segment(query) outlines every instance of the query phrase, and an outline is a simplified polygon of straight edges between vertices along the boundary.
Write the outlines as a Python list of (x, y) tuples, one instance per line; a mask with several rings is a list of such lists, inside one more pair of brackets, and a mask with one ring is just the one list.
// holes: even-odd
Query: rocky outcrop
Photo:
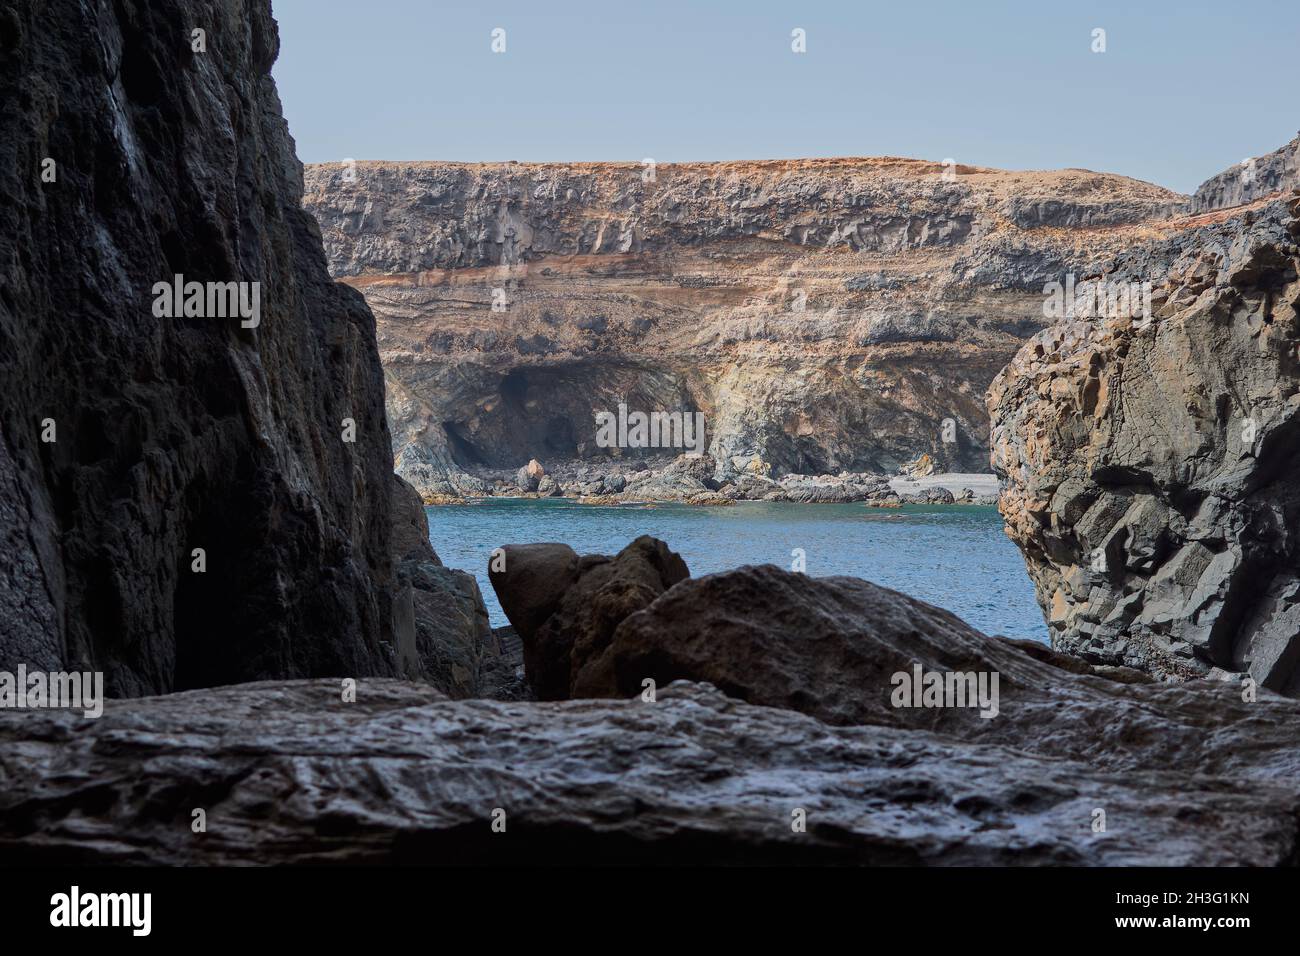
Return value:
[[(1212, 775), (1188, 773), (1184, 764), (1154, 759), (1120, 773), (1081, 758), (1056, 760), (1016, 748), (964, 743), (942, 734), (874, 726), (834, 727), (795, 712), (745, 704), (702, 684), (678, 683), (660, 689), (656, 701), (450, 702), (428, 686), (385, 680), (360, 681), (355, 703), (342, 703), (336, 681), (255, 684), (108, 703), (104, 717), (88, 725), (68, 712), (0, 713), (0, 852), (11, 865), (62, 863), (126, 864), (423, 864), (760, 863), (1148, 865), (1266, 865), (1296, 862), (1295, 779), (1218, 767)], [(1246, 742), (1245, 723), (1220, 727), (1219, 747), (1198, 752), (1270, 751), (1284, 730), (1276, 703), (1260, 703)], [(1146, 707), (1122, 714), (1123, 726), (1178, 755), (1177, 743), (1196, 743), (1195, 727), (1184, 724), (1177, 740), (1146, 732)], [(205, 832), (194, 832), (198, 810), (204, 811)]]
[(1196, 190), (1190, 202), (1190, 212), (1199, 213), (1249, 204), (1265, 198), (1278, 197), (1300, 187), (1300, 134), (1294, 140), (1276, 150), (1260, 157), (1246, 159), (1237, 165), (1209, 179)]
[[(10, 864), (455, 863), (762, 863), (1164, 865), (1273, 865), (1297, 863), (1300, 705), (1263, 690), (1247, 696), (1236, 682), (1148, 683), (1127, 670), (1093, 666), (1032, 643), (986, 638), (948, 613), (852, 578), (815, 579), (765, 566), (692, 580), (663, 543), (641, 538), (615, 558), (578, 558), (554, 545), (505, 549), (507, 576), (493, 579), (513, 620), (530, 643), (543, 634), (553, 651), (528, 665), (556, 675), (564, 667), (573, 693), (610, 694), (610, 700), (451, 700), (431, 686), (393, 680), (264, 682), (106, 703), (102, 718), (89, 721), (77, 711), (0, 711), (0, 851)], [(957, 670), (998, 678), (995, 715), (960, 706), (899, 706), (897, 677), (918, 671)]]
[[(360, 294), (330, 280), (315, 221), (301, 210), (302, 178), (270, 74), (279, 45), (266, 0), (230, 7), (173, 0), (134, 4), (17, 1), (0, 12), (0, 473), (0, 668), (102, 670), (111, 695), (140, 695), (268, 677), (412, 674), (415, 635), (394, 559), (392, 459), (372, 317)], [(154, 285), (178, 276), (188, 283), (242, 283), (242, 312), (206, 296), (201, 307), (167, 318)]]
[(581, 688), (592, 681), (587, 668), (602, 669), (601, 659), (618, 625), (629, 615), (647, 606), (668, 589), (690, 575), (684, 561), (661, 541), (643, 535), (613, 558), (600, 555), (579, 556), (565, 544), (508, 545), (495, 554), (490, 565), (490, 580), (523, 645), (526, 678), (539, 700), (567, 699), (572, 696), (608, 696), (587, 693)]
[(397, 470), (430, 498), (476, 493), (475, 465), (515, 470), (529, 460), (626, 459), (666, 450), (602, 446), (597, 440), (597, 411), (700, 412), (719, 481), (742, 475), (889, 473), (927, 453), (942, 470), (973, 472), (987, 469), (987, 418), (981, 399), (988, 383), (1028, 337), (1044, 326), (1042, 286), (1082, 263), (1100, 263), (1139, 236), (1161, 230), (1184, 197), (1133, 180), (1079, 170), (1025, 174), (889, 158), (663, 165), (557, 164), (354, 163), (308, 166), (306, 208), (319, 220), (333, 273), (364, 293), (378, 320)]
[[(863, 580), (846, 577), (815, 578), (766, 565), (680, 580), (652, 600), (626, 603), (598, 619), (552, 613), (531, 631), (520, 631), (526, 647), (541, 632), (570, 649), (604, 648), (597, 657), (585, 652), (528, 659), (530, 683), (554, 686), (557, 672), (570, 683), (573, 697), (627, 698), (678, 680), (705, 681), (747, 703), (800, 711), (831, 725), (872, 725), (933, 732), (968, 741), (1004, 745), (1055, 758), (1083, 759), (1114, 770), (1174, 762), (1194, 773), (1240, 772), (1292, 778), (1300, 776), (1300, 756), (1270, 731), (1264, 749), (1229, 753), (1217, 735), (1248, 737), (1258, 716), (1291, 724), (1300, 719), (1298, 705), (1269, 692), (1250, 693), (1239, 681), (1201, 682), (1192, 687), (1158, 683), (1134, 669), (1085, 662), (1034, 643), (986, 637), (950, 613)], [(961, 703), (899, 705), (899, 675), (911, 676), (960, 673), (989, 678)], [(516, 574), (529, 581), (528, 568), (550, 563), (550, 554), (520, 551)], [(584, 591), (576, 579), (560, 588), (542, 614)], [(493, 579), (507, 613), (515, 587), (510, 579)], [(644, 537), (614, 558), (666, 545)]]
[(1208, 217), (1177, 241), (1139, 247), (1116, 261), (1103, 278), (1153, 281), (1152, 316), (1071, 318), (1031, 340), (990, 389), (994, 466), (1007, 479), (1001, 501), (1009, 535), (1022, 549), (1056, 647), (1095, 661), (1143, 668), (1164, 678), (1184, 678), (1221, 670), (1247, 673), (1262, 686), (1294, 696), (1300, 693), (1300, 546), (1300, 491), (1294, 478), (1300, 466), (1300, 389), (1296, 199)]
[[(0, 851), (9, 863), (787, 863), (1149, 865), (1295, 865), (1300, 769), (1298, 705), (1264, 690), (1248, 701), (1235, 682), (1172, 685), (1135, 681), (1131, 672), (1096, 668), (1038, 645), (985, 638), (945, 612), (855, 579), (814, 579), (764, 566), (679, 582), (643, 607), (611, 600), (625, 580), (636, 593), (644, 577), (612, 572), (594, 589), (579, 575), (548, 604), (559, 609), (580, 588), (621, 619), (607, 648), (614, 678), (658, 675), (651, 694), (638, 682), (633, 698), (558, 701), (450, 701), (430, 686), (363, 679), (347, 701), (337, 681), (264, 683), (107, 703), (103, 718), (89, 722), (74, 712), (0, 712)], [(967, 707), (894, 707), (895, 675), (920, 666), (999, 675), (997, 716), (983, 718)], [(578, 661), (586, 638), (615, 624), (617, 616), (552, 613), (542, 625), (564, 631)], [(601, 567), (665, 556), (659, 543), (643, 540)], [(566, 571), (568, 564), (538, 553), (536, 566)], [(522, 606), (536, 610), (549, 601), (534, 589)], [(707, 672), (723, 689), (694, 681)]]

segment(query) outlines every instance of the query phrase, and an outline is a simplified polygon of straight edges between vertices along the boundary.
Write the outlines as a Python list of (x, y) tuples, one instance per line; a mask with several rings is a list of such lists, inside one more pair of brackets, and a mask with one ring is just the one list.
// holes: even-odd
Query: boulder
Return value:
[(528, 465), (520, 468), (516, 474), (516, 485), (519, 490), (526, 493), (530, 493), (538, 491), (541, 479), (540, 475), (533, 472)]
[(523, 643), (527, 680), (539, 699), (567, 699), (581, 680), (595, 680), (583, 674), (604, 652), (616, 627), (629, 615), (645, 607), (667, 589), (690, 575), (685, 563), (661, 541), (643, 535), (612, 558), (595, 555), (579, 557), (563, 545), (507, 547), (503, 550), (507, 572), (489, 576), (495, 591)]
[(538, 630), (554, 612), (563, 596), (578, 577), (580, 561), (578, 555), (567, 545), (559, 542), (520, 545), (508, 545), (495, 552), (489, 560), (489, 580), (505, 613), (527, 647)]

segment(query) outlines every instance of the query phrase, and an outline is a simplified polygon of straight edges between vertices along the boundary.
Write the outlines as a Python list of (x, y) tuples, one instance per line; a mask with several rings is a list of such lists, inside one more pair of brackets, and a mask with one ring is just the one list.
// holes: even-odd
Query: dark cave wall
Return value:
[[(359, 293), (330, 281), (315, 221), (300, 210), (303, 177), (269, 72), (278, 52), (277, 30), (267, 2), (17, 0), (0, 10), (0, 568), (0, 667), (103, 669), (110, 694), (137, 695), (258, 678), (395, 673), (389, 535), (392, 462), (373, 318)], [(239, 318), (157, 318), (153, 313), (153, 285), (180, 273), (189, 281), (259, 281), (262, 313), (257, 328), (243, 328)], [(191, 50), (193, 29), (206, 30), (206, 53)], [(206, 551), (206, 573), (191, 570), (194, 548)], [(54, 420), (55, 442), (41, 441), (46, 419)], [(347, 418), (355, 420), (355, 443), (342, 440)], [(47, 157), (54, 161), (54, 182), (41, 181)]]

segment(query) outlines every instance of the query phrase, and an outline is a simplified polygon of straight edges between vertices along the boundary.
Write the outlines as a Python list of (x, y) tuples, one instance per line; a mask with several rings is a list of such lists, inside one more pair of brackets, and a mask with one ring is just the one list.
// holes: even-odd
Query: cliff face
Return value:
[(708, 447), (723, 474), (892, 470), (926, 452), (953, 471), (987, 468), (987, 422), (981, 395), (1024, 339), (1044, 326), (1042, 285), (1159, 230), (1182, 197), (1140, 182), (1082, 171), (1015, 173), (896, 159), (666, 165), (614, 164), (533, 165), (515, 164), (366, 163), (307, 167), (305, 207), (319, 220), (332, 273), (362, 291), (377, 316), (399, 472), (428, 490), (462, 467), (598, 455), (594, 412), (602, 410), (704, 411)]
[(1300, 360), (1297, 199), (1202, 216), (1197, 227), (1173, 241), (1139, 247), (1116, 260), (1108, 276), (1151, 279), (1155, 285), (1152, 321), (1099, 318), (1066, 320), (1031, 341), (992, 385), (993, 462), (1008, 481), (1000, 501), (1010, 535), (1023, 551), (1056, 645), (1095, 661), (1130, 664), (1166, 677), (1192, 677), (1214, 668), (1249, 673), (1258, 684), (1290, 695), (1300, 694), (1300, 546), (1295, 533), (1300, 524)]
[(1294, 140), (1264, 156), (1249, 159), (1209, 179), (1197, 189), (1191, 200), (1190, 209), (1194, 214), (1247, 204), (1266, 198), (1280, 196), (1300, 186), (1300, 134)]
[[(372, 675), (418, 672), (409, 580), (398, 582), (390, 545), (394, 486), (373, 319), (359, 294), (330, 281), (315, 222), (301, 210), (301, 173), (269, 73), (279, 45), (268, 2), (203, 4), (182, 0), (129, 4), (19, 1), (0, 11), (0, 476), (0, 668), (105, 670), (110, 694), (136, 695), (271, 676)], [(259, 283), (260, 317), (159, 317), (154, 284), (178, 275), (186, 281)], [(394, 625), (394, 606), (406, 609), (405, 626)], [(426, 542), (416, 559), (437, 564)]]

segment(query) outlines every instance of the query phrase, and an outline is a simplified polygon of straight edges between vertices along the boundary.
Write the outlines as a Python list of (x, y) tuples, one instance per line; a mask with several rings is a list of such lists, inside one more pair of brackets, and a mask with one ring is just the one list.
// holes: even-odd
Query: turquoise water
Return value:
[(476, 574), (494, 626), (507, 623), (485, 574), (491, 550), (505, 544), (557, 541), (567, 543), (580, 553), (614, 554), (641, 533), (661, 538), (684, 558), (694, 577), (747, 564), (771, 563), (790, 569), (793, 549), (803, 549), (809, 575), (850, 575), (864, 578), (950, 610), (986, 633), (1047, 641), (1046, 629), (1019, 552), (1002, 532), (1002, 520), (994, 507), (955, 506), (910, 506), (886, 511), (858, 505), (809, 505), (744, 501), (729, 507), (694, 507), (679, 505), (596, 507), (562, 500), (488, 499), (479, 504), (427, 507), (432, 539), (444, 564)]

